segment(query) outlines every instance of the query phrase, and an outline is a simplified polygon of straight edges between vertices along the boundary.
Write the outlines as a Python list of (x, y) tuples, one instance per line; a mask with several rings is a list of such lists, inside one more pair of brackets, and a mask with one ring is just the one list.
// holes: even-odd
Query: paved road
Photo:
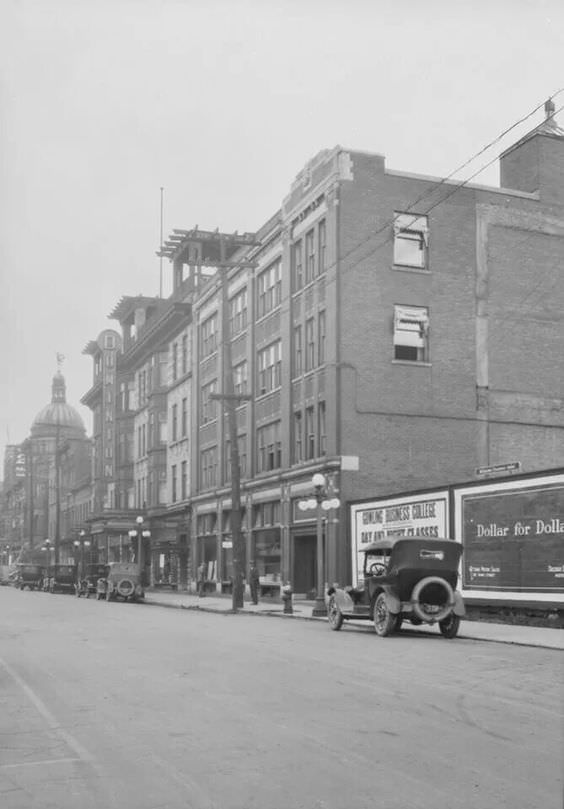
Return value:
[(192, 809), (519, 809), (562, 809), (562, 652), (410, 634), (380, 640), (365, 626), (334, 633), (317, 622), (279, 621), (247, 615), (214, 615), (0, 588), (0, 806), (4, 809)]

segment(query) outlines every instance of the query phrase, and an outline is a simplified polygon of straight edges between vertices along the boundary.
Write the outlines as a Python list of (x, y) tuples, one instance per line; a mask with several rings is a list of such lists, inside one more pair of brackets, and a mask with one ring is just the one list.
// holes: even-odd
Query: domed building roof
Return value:
[(46, 436), (53, 436), (57, 429), (62, 430), (66, 436), (81, 438), (85, 436), (85, 427), (82, 418), (76, 409), (66, 402), (66, 386), (64, 378), (59, 370), (53, 378), (51, 403), (44, 407), (36, 416), (31, 427), (31, 437)]

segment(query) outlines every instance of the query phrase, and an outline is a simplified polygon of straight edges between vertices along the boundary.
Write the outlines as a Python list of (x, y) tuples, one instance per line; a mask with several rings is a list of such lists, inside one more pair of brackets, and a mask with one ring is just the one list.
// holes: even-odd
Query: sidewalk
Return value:
[[(458, 634), (460, 638), (564, 650), (564, 631), (550, 628), (463, 620)], [(145, 599), (146, 603), (156, 606), (226, 614), (233, 612), (231, 596), (222, 596), (210, 595), (200, 598), (196, 595), (182, 592), (156, 591), (147, 591)], [(283, 614), (283, 604), (263, 599), (257, 606), (246, 600), (242, 609), (238, 613), (278, 617), (289, 620), (297, 619), (326, 622), (326, 618), (312, 618), (313, 601), (293, 600), (293, 615)], [(410, 630), (426, 632), (430, 628), (410, 626)], [(439, 631), (433, 627), (430, 631), (434, 632)], [(366, 621), (357, 623), (367, 625)]]

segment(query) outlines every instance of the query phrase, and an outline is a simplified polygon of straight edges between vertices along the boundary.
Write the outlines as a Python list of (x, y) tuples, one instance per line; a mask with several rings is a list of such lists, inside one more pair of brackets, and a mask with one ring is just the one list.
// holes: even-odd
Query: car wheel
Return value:
[(446, 618), (439, 622), (439, 628), (441, 633), (444, 637), (449, 639), (453, 638), (457, 635), (460, 624), (460, 617), (453, 612)]
[(388, 636), (395, 631), (397, 624), (397, 616), (390, 612), (386, 602), (385, 593), (380, 593), (375, 600), (373, 612), (373, 618), (376, 634), (382, 637)]
[(334, 596), (331, 596), (328, 604), (327, 611), (328, 620), (332, 630), (339, 631), (342, 627), (344, 620), (343, 614), (337, 604)]

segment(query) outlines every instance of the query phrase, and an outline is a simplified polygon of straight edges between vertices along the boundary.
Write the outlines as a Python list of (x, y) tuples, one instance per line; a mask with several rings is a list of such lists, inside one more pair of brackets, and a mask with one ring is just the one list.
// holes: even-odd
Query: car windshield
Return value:
[(365, 556), (365, 572), (374, 574), (375, 573), (381, 575), (387, 568), (391, 553), (391, 549), (381, 549), (369, 552)]

